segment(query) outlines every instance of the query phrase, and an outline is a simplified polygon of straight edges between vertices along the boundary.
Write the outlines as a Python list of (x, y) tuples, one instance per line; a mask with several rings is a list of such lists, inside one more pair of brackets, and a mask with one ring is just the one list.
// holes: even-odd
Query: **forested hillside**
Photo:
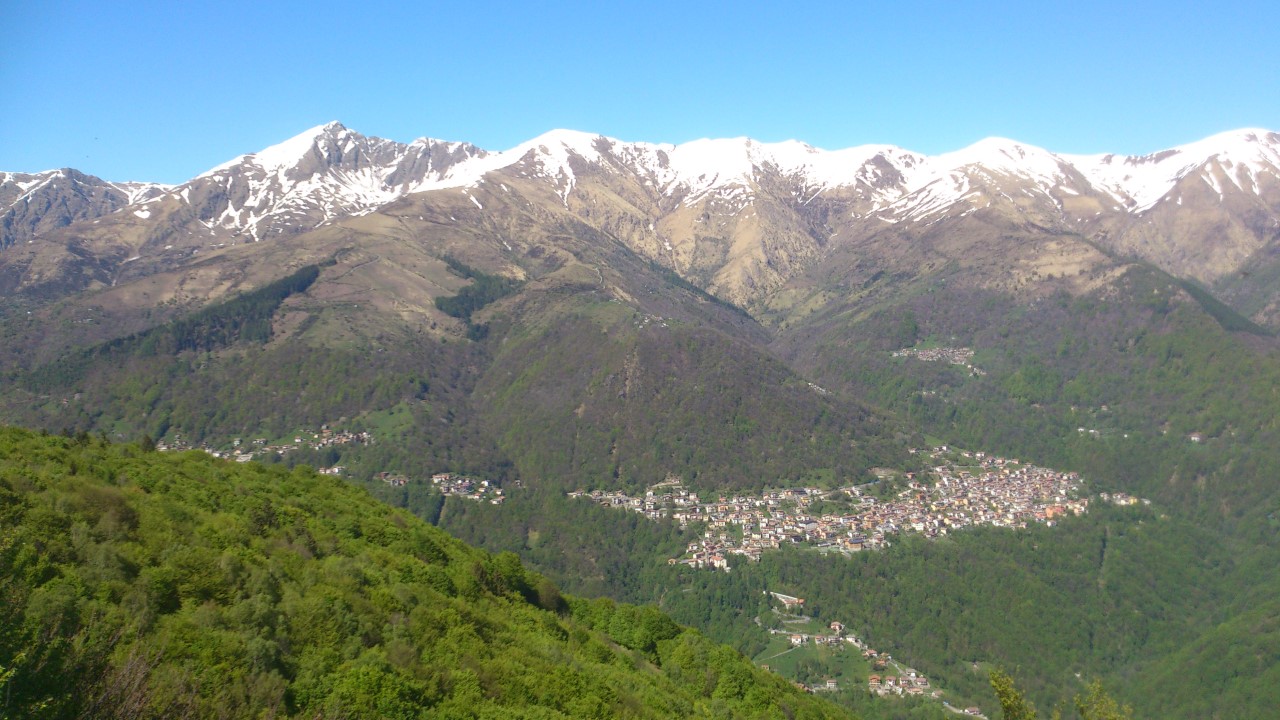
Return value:
[(113, 445), (91, 436), (44, 437), (18, 429), (0, 429), (0, 627), (0, 670), (6, 717), (40, 718), (305, 717), (349, 718), (488, 717), (841, 717), (844, 713), (751, 666), (742, 656), (674, 623), (655, 609), (562, 596), (553, 583), (525, 569), (514, 554), (489, 555), (472, 549), (401, 511), (393, 510), (346, 483), (302, 469), (229, 464), (200, 453), (161, 455), (134, 444)]
[[(907, 536), (887, 550), (846, 556), (792, 548), (766, 554), (759, 563), (737, 562), (730, 574), (666, 565), (697, 534), (643, 519), (632, 513), (517, 491), (501, 508), (452, 499), (430, 510), (443, 526), (484, 547), (514, 551), (569, 588), (656, 604), (682, 622), (692, 624), (754, 656), (769, 638), (756, 619), (770, 617), (767, 589), (806, 598), (806, 611), (824, 624), (838, 620), (882, 652), (890, 652), (936, 679), (952, 702), (993, 707), (987, 672), (992, 666), (1009, 668), (1040, 707), (1067, 706), (1092, 678), (1107, 678), (1115, 693), (1147, 715), (1172, 706), (1164, 692), (1117, 680), (1151, 665), (1149, 675), (1172, 670), (1168, 655), (1248, 605), (1244, 598), (1259, 575), (1240, 566), (1223, 540), (1188, 522), (1145, 508), (1094, 507), (1088, 514), (1053, 527), (1033, 526), (1023, 530), (976, 527), (936, 541)], [(1192, 644), (1204, 673), (1195, 691), (1180, 690), (1223, 712), (1222, 717), (1250, 715), (1266, 685), (1261, 677), (1233, 678), (1214, 662), (1206, 647), (1218, 647), (1243, 626), (1229, 623)], [(1265, 628), (1269, 610), (1258, 607), (1251, 628)], [(1233, 641), (1266, 648), (1268, 637), (1248, 641), (1242, 636)], [(406, 500), (389, 492), (391, 502)]]
[[(571, 285), (529, 292), (494, 310), (519, 285), (446, 256), (448, 272), (469, 282), (455, 295), (436, 298), (441, 310), (464, 321), (466, 330), (454, 341), (404, 331), (375, 341), (335, 342), (326, 330), (343, 309), (307, 307), (305, 319), (286, 324), (279, 309), (284, 299), (302, 295), (324, 269), (310, 265), (276, 282), (136, 334), (66, 352), (52, 362), (8, 369), (0, 407), (12, 422), (57, 431), (104, 431), (115, 439), (150, 437), (226, 443), (236, 437), (283, 437), (326, 424), (375, 433), (376, 444), (346, 451), (341, 461), (360, 480), (384, 471), (412, 472), (417, 478), (445, 470), (478, 473), (497, 481), (519, 477), (531, 483), (561, 487), (618, 485), (636, 490), (676, 472), (698, 487), (756, 489), (780, 481), (803, 482), (860, 476), (870, 466), (906, 462), (893, 420), (857, 402), (835, 398), (809, 384), (764, 349), (759, 329), (747, 318), (682, 286), (654, 302), (668, 315), (645, 313), (599, 297), (593, 285)], [(643, 266), (651, 281), (673, 290), (669, 275)], [(726, 331), (725, 316), (748, 327), (737, 335)], [(306, 459), (334, 465), (334, 457)]]
[[(225, 443), (234, 437), (286, 437), (327, 424), (371, 433), (374, 443), (267, 458), (343, 467), (380, 496), (495, 552), (511, 550), (573, 592), (651, 604), (753, 655), (768, 641), (758, 624), (763, 590), (781, 588), (810, 598), (816, 611), (908, 656), (960, 698), (988, 706), (987, 662), (1009, 667), (1043, 708), (1066, 702), (1082, 688), (1074, 675), (1141, 679), (1115, 691), (1143, 711), (1181, 706), (1183, 689), (1161, 691), (1189, 667), (1203, 671), (1205, 695), (1238, 712), (1257, 707), (1262, 679), (1221, 674), (1212, 659), (1223, 643), (1253, 642), (1265, 655), (1275, 608), (1245, 600), (1276, 584), (1267, 544), (1275, 532), (1274, 487), (1263, 480), (1275, 459), (1256, 444), (1275, 433), (1272, 395), (1240, 390), (1275, 385), (1269, 338), (1236, 330), (1162, 274), (1135, 270), (1124, 297), (1054, 297), (1026, 307), (996, 296), (941, 290), (848, 323), (819, 315), (777, 344), (812, 343), (818, 352), (798, 359), (822, 385), (810, 384), (749, 340), (690, 318), (644, 314), (579, 290), (498, 298), (512, 287), (492, 278), (467, 301), (468, 338), (448, 342), (412, 335), (382, 347), (324, 342), (308, 328), (323, 328), (332, 308), (295, 327), (279, 322), (280, 301), (308, 295), (309, 272), (125, 339), (74, 352), (31, 372), (11, 371), (5, 414), (48, 429)], [(1085, 474), (1094, 487), (1153, 496), (1171, 521), (1125, 515), (1030, 531), (1033, 542), (1004, 530), (960, 535), (943, 544), (911, 543), (856, 559), (793, 553), (722, 574), (699, 574), (665, 565), (694, 535), (564, 498), (563, 491), (584, 487), (640, 489), (672, 472), (705, 491), (859, 480), (875, 465), (918, 470), (904, 447), (924, 442), (923, 433), (963, 446), (1007, 452)], [(508, 486), (508, 502), (500, 506), (441, 500), (421, 480), (438, 471), (464, 472)], [(891, 356), (891, 349), (967, 345), (983, 375), (952, 365)], [(406, 474), (410, 484), (393, 487), (373, 478), (382, 471)], [(906, 421), (846, 400), (866, 396)], [(243, 332), (232, 318), (250, 318), (271, 332)], [(479, 271), (455, 261), (453, 271), (474, 280)]]
[[(827, 385), (869, 397), (933, 436), (957, 445), (1034, 458), (1038, 462), (1079, 471), (1098, 481), (1100, 489), (1120, 489), (1162, 501), (1180, 513), (1228, 533), (1273, 534), (1266, 516), (1280, 500), (1273, 478), (1280, 474), (1277, 455), (1266, 450), (1280, 441), (1280, 345), (1266, 333), (1246, 331), (1245, 320), (1193, 293), (1164, 273), (1134, 265), (1106, 292), (1077, 297), (1061, 292), (1025, 305), (995, 294), (938, 287), (890, 309), (874, 312), (856, 322), (837, 315), (816, 319), (785, 342), (801, 348), (816, 345), (819, 351), (796, 356), (804, 367)], [(969, 347), (981, 376), (951, 364), (892, 357), (890, 350), (917, 345)]]

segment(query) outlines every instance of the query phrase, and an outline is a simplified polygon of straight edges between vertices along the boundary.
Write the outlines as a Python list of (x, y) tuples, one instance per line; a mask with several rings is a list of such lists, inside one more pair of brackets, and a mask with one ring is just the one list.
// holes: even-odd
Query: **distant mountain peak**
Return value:
[(1280, 176), (1280, 134), (1266, 130), (1247, 128), (1220, 133), (1201, 140), (1142, 156), (1127, 156), (1110, 154), (1086, 156), (1063, 156), (1087, 177), (1094, 186), (1118, 199), (1133, 212), (1142, 212), (1152, 207), (1169, 193), (1180, 180), (1198, 171), (1213, 161), (1241, 166), (1248, 175), (1261, 172)]
[(238, 156), (205, 172), (202, 176), (213, 175), (234, 167), (247, 164), (255, 165), (269, 171), (273, 171), (292, 166), (297, 163), (320, 142), (327, 140), (336, 140), (350, 135), (364, 137), (349, 130), (339, 122), (332, 121), (311, 128), (288, 139), (255, 152)]
[(521, 145), (533, 147), (551, 145), (562, 145), (573, 148), (590, 148), (599, 140), (609, 140), (602, 135), (567, 129), (553, 129), (538, 136)]
[(158, 196), (170, 187), (152, 183), (110, 182), (71, 168), (61, 168), (37, 173), (0, 173), (0, 248), (32, 242), (38, 236), (80, 221), (89, 220), (117, 211), (130, 204)]

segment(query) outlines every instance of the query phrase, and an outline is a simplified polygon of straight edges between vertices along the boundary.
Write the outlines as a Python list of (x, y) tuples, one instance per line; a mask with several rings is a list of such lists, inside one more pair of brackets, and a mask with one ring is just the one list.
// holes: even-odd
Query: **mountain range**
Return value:
[[(585, 223), (732, 302), (762, 308), (787, 281), (845, 247), (874, 254), (885, 238), (927, 234), (940, 224), (963, 223), (971, 234), (984, 225), (1031, 229), (1060, 238), (1056, 251), (1018, 249), (1018, 266), (1029, 272), (1077, 274), (1101, 264), (1096, 252), (1142, 259), (1178, 276), (1220, 289), (1238, 310), (1264, 324), (1274, 324), (1278, 307), (1269, 286), (1280, 236), (1280, 134), (1262, 130), (1237, 130), (1144, 157), (1060, 154), (993, 137), (959, 151), (931, 157), (886, 145), (824, 151), (797, 142), (761, 143), (749, 139), (705, 140), (676, 145), (629, 143), (572, 131), (553, 131), (504, 152), (487, 152), (469, 144), (422, 139), (406, 144), (368, 137), (331, 122), (259, 152), (238, 157), (178, 186), (106, 182), (71, 171), (3, 176), (3, 292), (37, 294), (118, 284), (236, 244), (283, 239), (340, 225), (418, 197), (438, 211), (452, 207), (451, 222), (466, 226), (488, 219), (495, 204), (534, 205)], [(958, 253), (935, 247), (949, 261)]]

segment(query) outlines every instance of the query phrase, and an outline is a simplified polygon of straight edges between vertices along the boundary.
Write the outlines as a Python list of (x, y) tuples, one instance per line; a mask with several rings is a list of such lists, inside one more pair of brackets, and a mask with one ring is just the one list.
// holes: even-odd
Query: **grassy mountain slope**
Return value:
[(163, 455), (83, 437), (75, 440), (0, 429), (0, 556), (8, 570), (1, 581), (0, 656), (8, 711), (22, 717), (627, 717), (838, 717), (836, 708), (806, 696), (651, 609), (562, 597), (552, 584), (524, 569), (514, 555), (488, 556), (338, 480), (299, 470), (222, 463), (199, 453)]
[[(53, 361), (29, 360), (27, 372), (15, 361), (10, 390), (0, 399), (9, 420), (48, 429), (101, 430), (119, 435), (188, 438), (277, 437), (329, 422), (376, 429), (376, 447), (355, 449), (341, 459), (364, 477), (385, 469), (423, 475), (443, 470), (481, 471), (495, 480), (508, 464), (528, 480), (560, 486), (622, 484), (634, 490), (676, 472), (701, 487), (756, 487), (781, 480), (846, 479), (901, 453), (886, 419), (862, 406), (823, 395), (766, 352), (767, 334), (749, 317), (583, 225), (566, 220), (554, 245), (536, 245), (520, 263), (442, 238), (440, 247), (458, 252), (433, 256), (414, 240), (383, 237), (361, 252), (338, 246), (328, 260), (130, 335), (75, 348), (76, 338)], [(417, 256), (402, 291), (429, 293), (410, 312), (379, 276), (401, 244)], [(413, 420), (391, 428), (377, 419), (397, 411)], [(37, 331), (29, 322), (9, 325), (18, 335)], [(246, 255), (286, 251), (249, 247)], [(84, 299), (67, 306), (84, 310)]]

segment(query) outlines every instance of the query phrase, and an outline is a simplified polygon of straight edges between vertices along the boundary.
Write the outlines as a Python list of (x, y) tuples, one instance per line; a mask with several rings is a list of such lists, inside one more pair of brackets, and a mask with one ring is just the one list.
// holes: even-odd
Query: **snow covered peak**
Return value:
[(70, 168), (63, 168), (37, 173), (0, 173), (0, 248), (31, 242), (44, 233), (58, 229), (75, 222), (95, 219), (114, 212), (131, 203), (158, 195), (167, 190), (168, 186), (146, 183), (105, 181)]
[(0, 172), (0, 208), (10, 207), (22, 202), (27, 202), (41, 193), (48, 193), (60, 190), (75, 195), (82, 196), (96, 192), (110, 192), (122, 205), (155, 195), (172, 187), (155, 183), (105, 181), (70, 168), (61, 168), (35, 173), (18, 173)]
[(958, 167), (974, 164), (992, 167), (1019, 165), (1029, 157), (1048, 153), (1038, 148), (1032, 147), (1011, 139), (999, 137), (987, 137), (964, 148), (937, 156), (936, 161), (940, 164)]
[(232, 168), (247, 164), (257, 165), (267, 171), (274, 171), (297, 162), (313, 147), (321, 137), (329, 133), (346, 129), (335, 121), (311, 128), (280, 143), (270, 146), (259, 151), (238, 156), (207, 171), (198, 177), (211, 176)]
[(534, 152), (544, 172), (548, 177), (573, 179), (573, 172), (570, 166), (570, 157), (575, 155), (588, 162), (600, 162), (601, 156), (595, 145), (601, 141), (610, 142), (601, 136), (577, 131), (559, 129), (547, 132), (502, 154), (504, 158), (517, 162), (524, 159), (530, 152)]
[[(1280, 177), (1280, 134), (1262, 129), (1242, 129), (1222, 133), (1191, 143), (1144, 156), (1124, 156), (1109, 154), (1085, 156), (1064, 156), (1096, 186), (1120, 200), (1134, 212), (1146, 210), (1168, 194), (1179, 181), (1198, 172), (1205, 172), (1208, 164), (1216, 162), (1223, 172), (1223, 178), (1243, 190), (1246, 186), (1253, 187), (1257, 173), (1268, 173)], [(1211, 173), (1205, 175), (1206, 181), (1222, 196), (1218, 176)]]
[(746, 137), (720, 140), (699, 140), (675, 146), (664, 146), (670, 157), (673, 170), (685, 183), (712, 177), (744, 182), (751, 180), (758, 169), (770, 168), (786, 176), (801, 176), (810, 186), (829, 187), (853, 185), (860, 181), (860, 171), (877, 156), (896, 157), (909, 154), (894, 146), (868, 145), (834, 151), (827, 151), (796, 140), (790, 140), (774, 143), (762, 143)]
[(1263, 129), (1247, 128), (1220, 133), (1198, 141), (1175, 147), (1172, 150), (1146, 157), (1160, 158), (1172, 152), (1188, 158), (1198, 158), (1207, 159), (1224, 156), (1236, 161), (1243, 161), (1255, 158), (1263, 158), (1274, 162), (1280, 149), (1280, 134)]
[(487, 154), (474, 146), (422, 138), (408, 144), (362, 135), (335, 121), (313, 128), (262, 150), (241, 156), (216, 167), (174, 190), (170, 195), (197, 206), (201, 222), (208, 232), (246, 233), (254, 239), (306, 230), (345, 216), (365, 214), (406, 194), (439, 187), (456, 166)]
[(313, 128), (283, 142), (264, 149), (250, 156), (254, 162), (268, 172), (295, 165), (308, 153), (326, 139), (340, 141), (353, 133), (336, 121)]
[[(883, 188), (877, 199), (884, 212), (881, 217), (892, 222), (936, 217), (958, 204), (972, 205), (970, 201), (985, 196), (998, 195), (1009, 199), (1010, 183), (1021, 186), (1024, 191), (1053, 203), (1054, 192), (1072, 184), (1068, 176), (1069, 166), (1059, 157), (1043, 149), (1005, 138), (989, 137), (959, 150), (931, 157), (904, 153), (892, 156), (900, 178), (900, 183)], [(1078, 190), (1071, 188), (1069, 194), (1077, 194)]]
[(730, 139), (703, 139), (661, 148), (667, 158), (667, 173), (664, 191), (671, 192), (680, 186), (697, 196), (719, 187), (747, 184), (753, 179), (756, 165), (753, 156), (753, 144), (750, 139), (741, 137)]
[(575, 164), (581, 170), (581, 163), (611, 167), (630, 172), (663, 194), (681, 196), (688, 204), (714, 191), (728, 189), (736, 194), (756, 181), (761, 172), (774, 172), (801, 182), (806, 187), (818, 190), (834, 187), (878, 183), (885, 170), (872, 160), (888, 157), (888, 166), (912, 168), (925, 158), (892, 146), (870, 145), (829, 152), (795, 140), (766, 144), (746, 137), (695, 140), (675, 145), (623, 141), (599, 135), (569, 130), (553, 130), (508, 150), (478, 157), (454, 167), (438, 182), (421, 190), (475, 185), (488, 173), (528, 162), (532, 166), (518, 172), (551, 180), (564, 199), (577, 183)]
[(609, 140), (601, 135), (566, 129), (554, 129), (521, 144), (510, 152), (515, 152), (521, 149), (561, 147), (580, 153), (589, 153), (594, 152), (594, 144), (601, 139)]
[(406, 189), (409, 193), (452, 188), (475, 187), (488, 173), (517, 165), (522, 162), (532, 162), (532, 176), (550, 180), (557, 185), (559, 194), (565, 199), (577, 180), (569, 159), (576, 155), (589, 162), (598, 162), (602, 159), (596, 144), (611, 142), (601, 136), (570, 130), (553, 130), (505, 151), (490, 153), (470, 145), (441, 143), (437, 141), (424, 141), (439, 145), (467, 149), (467, 156)]
[(1020, 177), (1031, 178), (1047, 184), (1054, 184), (1065, 177), (1062, 167), (1062, 160), (1057, 156), (1043, 149), (1005, 138), (989, 137), (957, 151), (940, 155), (929, 161), (935, 172), (944, 173), (975, 166), (985, 171)]
[(766, 144), (746, 137), (695, 140), (675, 145), (622, 141), (598, 135), (557, 130), (457, 171), (460, 177), (481, 169), (480, 174), (515, 164), (533, 150), (542, 176), (559, 179), (562, 192), (567, 192), (574, 184), (574, 171), (568, 159), (573, 155), (588, 163), (622, 166), (665, 195), (680, 195), (685, 203), (692, 203), (712, 192), (724, 191), (740, 197), (765, 173), (775, 173), (797, 182), (811, 193), (831, 188), (857, 185), (880, 186), (888, 175), (900, 182), (900, 169), (912, 169), (924, 160), (922, 156), (888, 145), (868, 145), (831, 152), (794, 140)]

